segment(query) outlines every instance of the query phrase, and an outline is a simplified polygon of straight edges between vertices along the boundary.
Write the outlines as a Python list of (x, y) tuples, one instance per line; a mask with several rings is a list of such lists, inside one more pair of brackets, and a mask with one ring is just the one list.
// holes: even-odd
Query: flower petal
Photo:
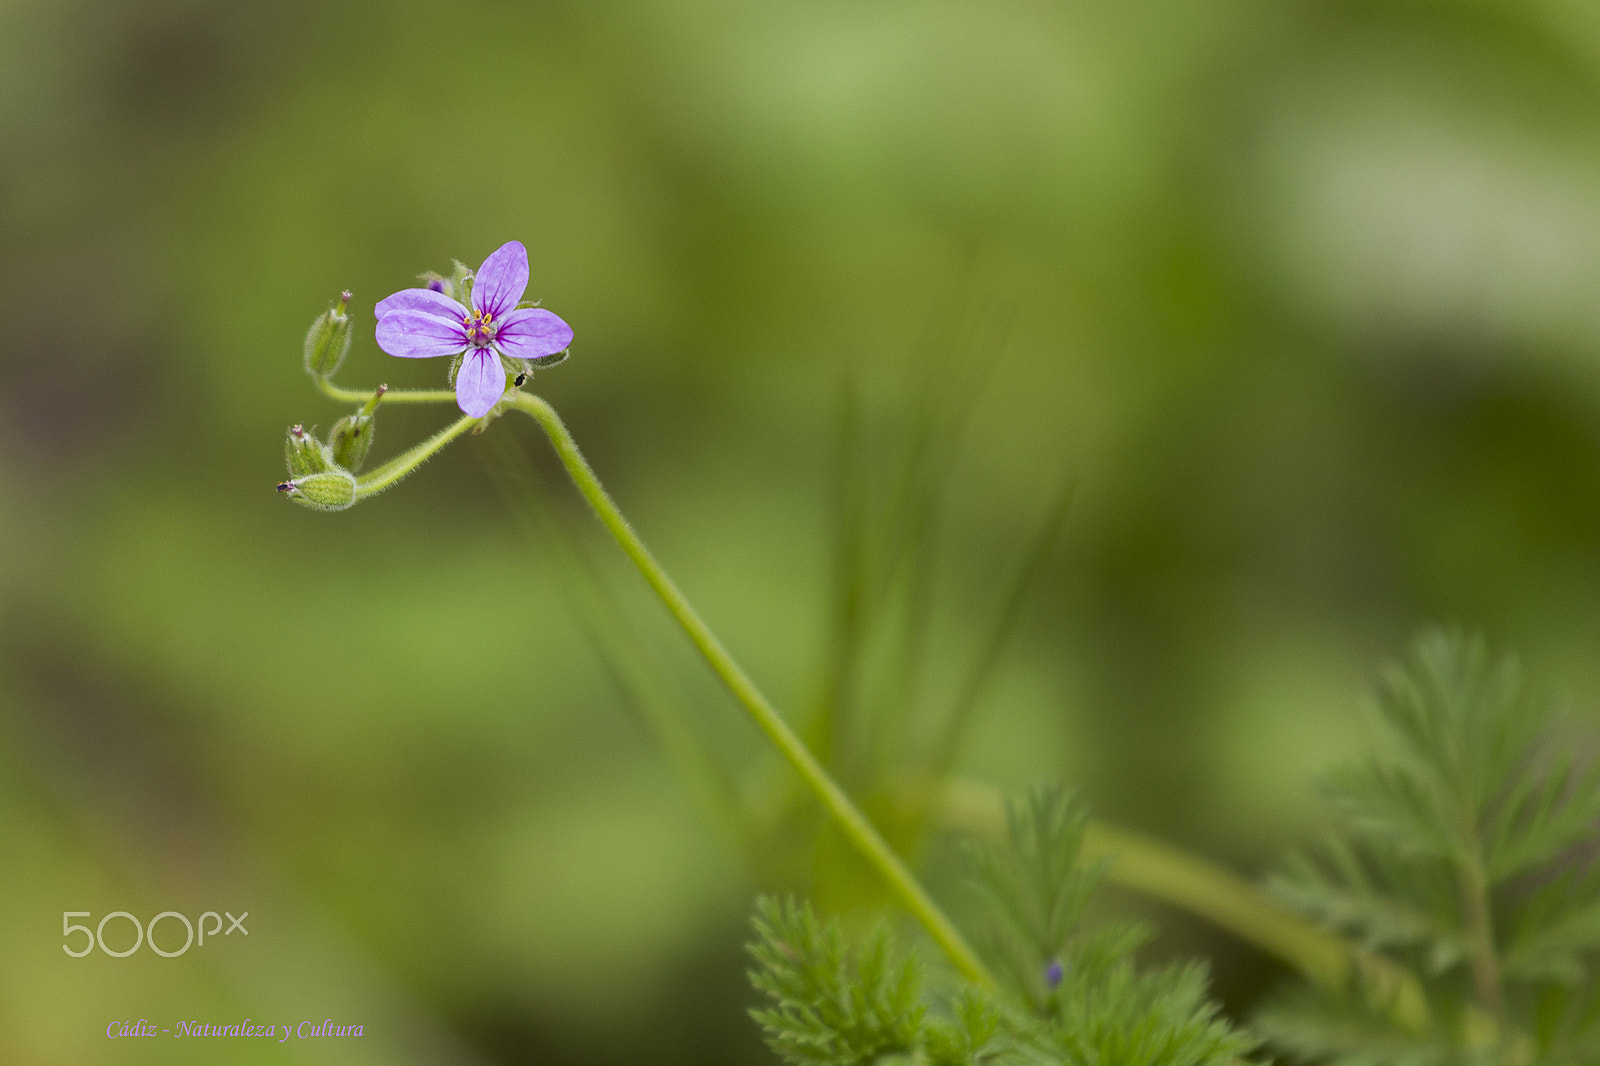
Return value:
[(390, 355), (409, 358), (426, 358), (453, 355), (467, 347), (467, 342), (458, 320), (453, 322), (437, 316), (412, 310), (398, 310), (386, 314), (377, 322), (376, 337), (379, 347)]
[(487, 257), (475, 276), (471, 298), (474, 306), (498, 319), (502, 314), (511, 311), (522, 298), (529, 280), (529, 269), (526, 247), (520, 242), (511, 240)]
[(495, 342), (506, 355), (513, 358), (532, 359), (555, 354), (569, 347), (573, 338), (573, 330), (560, 318), (551, 312), (540, 308), (524, 308), (511, 311), (500, 321)]
[(444, 317), (452, 317), (459, 322), (467, 317), (468, 311), (461, 303), (442, 293), (425, 288), (408, 288), (395, 293), (377, 304), (374, 309), (376, 317), (381, 319), (391, 312), (401, 310), (412, 310)]
[(473, 348), (468, 351), (457, 373), (456, 392), (459, 406), (464, 413), (475, 418), (484, 416), (499, 400), (506, 389), (506, 375), (498, 357), (492, 350)]

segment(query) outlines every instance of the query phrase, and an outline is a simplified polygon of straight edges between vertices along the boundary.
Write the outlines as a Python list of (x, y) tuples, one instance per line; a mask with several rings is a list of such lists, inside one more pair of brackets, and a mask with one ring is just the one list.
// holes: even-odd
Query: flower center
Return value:
[(485, 311), (474, 309), (463, 322), (468, 343), (473, 347), (481, 349), (489, 347), (497, 332), (493, 316)]

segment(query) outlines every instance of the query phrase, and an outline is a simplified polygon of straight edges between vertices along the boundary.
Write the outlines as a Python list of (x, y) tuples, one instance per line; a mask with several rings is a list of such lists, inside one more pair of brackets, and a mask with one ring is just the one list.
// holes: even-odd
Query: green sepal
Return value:
[(280, 483), (277, 487), (279, 491), (298, 504), (315, 510), (331, 512), (347, 509), (355, 503), (356, 479), (348, 471), (335, 469), (296, 478)]
[(332, 468), (334, 464), (328, 449), (312, 434), (308, 432), (300, 424), (290, 427), (286, 437), (285, 454), (287, 470), (292, 478), (323, 472)]
[(530, 359), (514, 358), (501, 354), (500, 358), (503, 367), (510, 376), (515, 387), (520, 387), (528, 381), (535, 368), (545, 369), (559, 365), (567, 360), (570, 353), (568, 349), (554, 354)]
[(315, 320), (307, 333), (304, 345), (304, 360), (306, 371), (314, 377), (327, 378), (336, 373), (348, 352), (351, 342), (351, 326), (346, 310), (352, 294), (347, 291), (342, 293), (338, 303), (332, 306)]
[(446, 282), (447, 288), (447, 294), (465, 306), (470, 307), (470, 300), (474, 276), (472, 270), (465, 264), (458, 260), (452, 260), (453, 271), (450, 277)]
[(359, 471), (369, 451), (375, 431), (375, 421), (374, 416), (359, 414), (342, 417), (330, 431), (329, 447), (334, 464), (352, 472)]
[(526, 382), (531, 375), (531, 363), (525, 359), (508, 357), (502, 353), (498, 356), (503, 369), (510, 378), (512, 387), (519, 387)]

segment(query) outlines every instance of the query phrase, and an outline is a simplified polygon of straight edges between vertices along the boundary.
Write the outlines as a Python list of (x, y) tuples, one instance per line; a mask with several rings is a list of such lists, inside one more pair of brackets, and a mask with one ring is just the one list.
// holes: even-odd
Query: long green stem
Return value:
[(555, 410), (539, 397), (517, 392), (507, 397), (512, 406), (538, 420), (580, 493), (652, 587), (720, 679), (799, 774), (846, 835), (967, 978), (982, 985), (993, 986), (992, 978), (959, 932), (851, 800), (833, 780), (732, 657), (657, 562), (609, 496)]
[[(1338, 990), (1357, 974), (1375, 1005), (1406, 1027), (1419, 1032), (1431, 1024), (1427, 1004), (1415, 976), (1396, 963), (1308, 924), (1229, 871), (1143, 835), (1094, 821), (1087, 827), (1083, 859), (1111, 858), (1108, 879), (1210, 920), (1298, 968), (1316, 983)], [(993, 986), (993, 979), (952, 924), (874, 828), (734, 660), (659, 564), (611, 499), (553, 408), (541, 398), (512, 390), (503, 402), (533, 417), (545, 431), (576, 487), (667, 607), (716, 674), (793, 767), (854, 844), (963, 973), (977, 983)], [(941, 787), (936, 801), (945, 822), (981, 832), (992, 832), (999, 823), (999, 800), (993, 791), (969, 782), (948, 782)], [(377, 493), (397, 482), (480, 420), (464, 416), (432, 437), (363, 476), (357, 486), (358, 499)], [(320, 377), (317, 385), (332, 399), (349, 402), (434, 403), (454, 401), (449, 391), (364, 391), (343, 389)]]

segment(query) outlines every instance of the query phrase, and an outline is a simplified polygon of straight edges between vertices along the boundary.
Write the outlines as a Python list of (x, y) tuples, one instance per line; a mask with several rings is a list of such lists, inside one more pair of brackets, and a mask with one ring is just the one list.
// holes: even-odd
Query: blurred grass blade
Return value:
[(861, 756), (877, 780), (891, 770), (907, 722), (916, 708), (932, 617), (941, 536), (938, 518), (971, 417), (999, 360), (1011, 322), (1009, 307), (993, 306), (971, 314), (961, 311), (975, 301), (969, 292), (947, 302), (948, 312), (937, 320), (917, 350), (934, 353), (932, 360), (917, 367), (917, 397), (909, 432), (893, 482), (875, 523), (869, 523), (869, 548), (875, 549), (866, 571), (873, 600), (871, 617), (894, 632), (865, 634), (883, 646), (888, 657), (886, 682), (861, 709), (871, 708), (874, 720), (861, 730), (868, 749)]
[(605, 586), (593, 563), (583, 554), (560, 519), (555, 516), (531, 458), (512, 433), (499, 432), (475, 437), (481, 462), (521, 530), (539, 545), (559, 558), (552, 568), (582, 631), (626, 697), (643, 719), (704, 817), (742, 853), (750, 843), (750, 832), (734, 782), (719, 768), (691, 722), (690, 712), (669, 687), (666, 670), (654, 661)]
[(973, 718), (1002, 654), (1014, 633), (1035, 588), (1058, 544), (1076, 489), (1076, 476), (1069, 474), (1058, 489), (1046, 515), (1011, 579), (986, 638), (972, 664), (947, 714), (944, 729), (929, 759), (926, 772), (935, 780), (949, 773), (969, 733)]
[(828, 655), (823, 668), (821, 693), (817, 710), (806, 731), (806, 741), (820, 761), (838, 774), (838, 746), (852, 716), (860, 657), (872, 597), (867, 558), (867, 508), (869, 475), (865, 467), (860, 427), (858, 384), (849, 369), (840, 377), (834, 478), (836, 517), (832, 557), (833, 575)]

